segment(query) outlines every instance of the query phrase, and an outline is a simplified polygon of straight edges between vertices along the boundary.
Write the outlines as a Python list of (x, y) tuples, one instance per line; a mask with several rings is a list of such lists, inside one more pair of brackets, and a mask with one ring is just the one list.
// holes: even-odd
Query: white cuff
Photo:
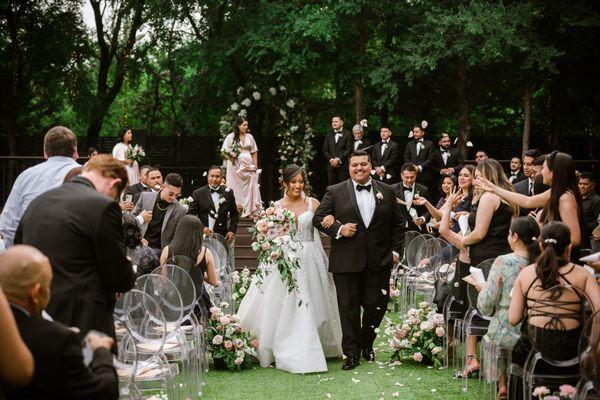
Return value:
[(381, 166), (382, 171), (385, 172), (386, 172), (386, 170), (384, 166)]
[(142, 216), (139, 215), (135, 217), (136, 220), (140, 226), (144, 225), (144, 220)]
[(342, 237), (341, 232), (341, 231), (343, 227), (343, 225), (341, 226), (340, 227), (337, 232), (335, 239), (338, 239)]

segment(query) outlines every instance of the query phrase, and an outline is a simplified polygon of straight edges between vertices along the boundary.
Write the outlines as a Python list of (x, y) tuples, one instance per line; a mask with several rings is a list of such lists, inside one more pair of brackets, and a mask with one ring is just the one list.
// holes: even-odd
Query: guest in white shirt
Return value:
[[(360, 124), (355, 124), (352, 130), (353, 138), (353, 151), (362, 150), (368, 151), (372, 147), (369, 139), (364, 137), (364, 127)], [(367, 120), (362, 120), (365, 121), (365, 125)]]
[(50, 129), (44, 137), (44, 157), (48, 160), (29, 168), (22, 172), (15, 181), (0, 217), (0, 232), (4, 239), (4, 243), (7, 249), (13, 245), (14, 236), (20, 220), (23, 214), (31, 202), (39, 195), (62, 184), (66, 175), (72, 170), (81, 166), (75, 161), (78, 157), (77, 152), (77, 138), (71, 130), (62, 126), (57, 126)]

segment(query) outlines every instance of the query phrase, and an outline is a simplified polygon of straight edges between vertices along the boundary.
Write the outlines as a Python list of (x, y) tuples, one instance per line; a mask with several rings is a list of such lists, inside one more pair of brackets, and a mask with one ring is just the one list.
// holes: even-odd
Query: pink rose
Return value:
[(415, 352), (412, 357), (414, 361), (419, 362), (421, 362), (423, 359), (423, 355), (419, 352)]
[(217, 325), (216, 328), (217, 331), (222, 331), (223, 329), (222, 325)]
[(271, 261), (275, 261), (279, 258), (279, 254), (276, 252), (272, 252), (269, 257)]
[(223, 336), (221, 335), (215, 335), (212, 340), (212, 343), (215, 345), (220, 345), (223, 341)]
[(259, 343), (257, 339), (253, 339), (251, 342), (251, 346), (255, 349), (258, 349)]
[(266, 251), (270, 249), (271, 247), (270, 243), (268, 242), (264, 242), (261, 247), (263, 251)]
[(243, 356), (239, 357), (234, 360), (234, 362), (236, 365), (240, 365), (242, 364), (244, 360)]
[(445, 329), (442, 327), (440, 326), (435, 329), (436, 336), (440, 337), (444, 336), (445, 332)]
[(241, 349), (245, 346), (245, 342), (241, 339), (237, 338), (239, 339), (235, 339), (235, 345), (237, 349)]
[(539, 397), (541, 396), (550, 394), (550, 390), (547, 387), (543, 386), (539, 386), (541, 387), (536, 387), (532, 393), (534, 397)]
[(275, 210), (273, 207), (269, 207), (265, 210), (265, 214), (269, 216), (274, 214)]
[(230, 316), (230, 319), (232, 323), (235, 323), (239, 321), (239, 317), (235, 314), (234, 314)]
[(224, 343), (224, 348), (225, 346), (226, 350), (231, 350), (233, 347), (233, 342), (230, 340), (226, 340)]
[(218, 314), (220, 310), (216, 307), (214, 306), (210, 308), (210, 311), (212, 315), (218, 315)]
[(221, 324), (226, 325), (230, 323), (231, 322), (229, 317), (225, 315), (224, 315), (220, 317), (220, 320)]
[(576, 388), (570, 385), (566, 384), (559, 386), (560, 396), (568, 398), (574, 398), (576, 394)]

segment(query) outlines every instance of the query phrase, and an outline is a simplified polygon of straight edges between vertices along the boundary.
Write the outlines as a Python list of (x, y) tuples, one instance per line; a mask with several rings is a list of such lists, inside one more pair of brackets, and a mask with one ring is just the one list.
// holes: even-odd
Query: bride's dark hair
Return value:
[(307, 177), (305, 170), (301, 167), (295, 164), (291, 164), (287, 166), (282, 170), (280, 181), (282, 189), (285, 195), (285, 189), (286, 189), (285, 185), (290, 183), (291, 180), (299, 173), (300, 173), (304, 181), (305, 186), (303, 190), (306, 195), (309, 195), (311, 189)]

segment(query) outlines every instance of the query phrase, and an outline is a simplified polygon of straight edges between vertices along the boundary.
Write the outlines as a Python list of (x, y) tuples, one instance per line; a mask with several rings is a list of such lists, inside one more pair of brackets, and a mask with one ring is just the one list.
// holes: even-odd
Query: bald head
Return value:
[(33, 247), (24, 245), (17, 245), (12, 247), (4, 253), (0, 255), (0, 285), (10, 301), (15, 302), (27, 308), (32, 312), (42, 311), (47, 305), (50, 295), (50, 284), (52, 277), (52, 273), (49, 259), (38, 250)]

